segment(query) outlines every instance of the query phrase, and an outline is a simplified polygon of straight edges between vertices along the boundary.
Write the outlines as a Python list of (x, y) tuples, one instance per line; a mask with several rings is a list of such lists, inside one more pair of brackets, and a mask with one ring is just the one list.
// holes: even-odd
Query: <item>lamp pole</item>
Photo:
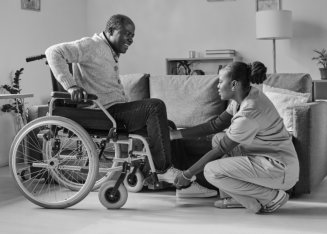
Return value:
[(273, 73), (276, 73), (276, 39), (274, 38), (272, 39), (273, 43)]

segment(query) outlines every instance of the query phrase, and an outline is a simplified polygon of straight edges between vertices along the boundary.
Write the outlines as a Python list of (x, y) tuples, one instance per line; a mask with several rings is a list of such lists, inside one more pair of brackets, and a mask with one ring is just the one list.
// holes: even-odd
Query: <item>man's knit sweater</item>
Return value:
[[(58, 44), (50, 47), (45, 51), (48, 63), (55, 77), (66, 90), (75, 85), (79, 86), (85, 89), (87, 93), (96, 94), (101, 104), (107, 108), (117, 103), (123, 103), (128, 101), (119, 77), (119, 70), (118, 57), (112, 49), (102, 32), (101, 34), (96, 34), (92, 37), (86, 37), (76, 41)], [(73, 63), (73, 76), (71, 74), (67, 63)]]

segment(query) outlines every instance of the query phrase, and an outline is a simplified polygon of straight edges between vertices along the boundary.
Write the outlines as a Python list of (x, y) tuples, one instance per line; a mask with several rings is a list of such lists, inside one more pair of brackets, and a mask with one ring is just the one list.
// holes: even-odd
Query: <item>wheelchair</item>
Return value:
[[(87, 100), (83, 100), (81, 104), (70, 101), (70, 96), (55, 79), (51, 71), (53, 88), (52, 97), (49, 103), (49, 111), (47, 116), (38, 118), (25, 125), (16, 135), (11, 146), (9, 166), (14, 179), (19, 189), (28, 200), (41, 207), (57, 209), (73, 206), (82, 200), (93, 190), (98, 190), (98, 197), (103, 206), (109, 209), (119, 209), (127, 202), (128, 192), (140, 192), (145, 185), (152, 189), (160, 189), (166, 186), (163, 182), (159, 182), (148, 143), (145, 136), (137, 134), (132, 134), (120, 129), (115, 120), (97, 100), (95, 95), (89, 94)], [(27, 58), (27, 62), (44, 59), (46, 55), (40, 55)], [(146, 164), (150, 167), (145, 177), (143, 171)], [(96, 105), (98, 109), (87, 108), (91, 105)]]

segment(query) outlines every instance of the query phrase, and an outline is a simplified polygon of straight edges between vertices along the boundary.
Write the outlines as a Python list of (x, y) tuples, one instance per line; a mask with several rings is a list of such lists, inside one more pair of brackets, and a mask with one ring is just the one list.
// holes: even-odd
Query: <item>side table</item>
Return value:
[[(22, 107), (23, 112), (21, 115), (18, 111), (17, 119), (18, 120), (15, 120), (20, 122), (15, 124), (13, 123), (8, 125), (8, 121), (10, 120), (6, 117), (5, 119), (1, 119), (0, 126), (2, 130), (2, 131), (6, 132), (0, 135), (0, 167), (8, 165), (9, 159), (8, 154), (9, 156), (10, 146), (15, 135), (20, 128), (27, 123), (24, 103), (24, 99), (26, 98), (30, 98), (34, 96), (33, 94), (0, 94), (0, 99), (20, 99), (23, 106)], [(18, 105), (17, 103), (16, 108), (18, 110)], [(12, 130), (11, 127), (15, 127)], [(23, 147), (23, 150), (25, 150), (25, 147)], [(6, 126), (2, 125), (5, 124)]]
[(313, 101), (320, 100), (322, 100), (327, 99), (327, 80), (313, 80), (312, 83), (312, 95)]
[[(26, 116), (25, 108), (24, 103), (24, 99), (26, 98), (30, 98), (34, 96), (33, 94), (0, 94), (0, 99), (19, 99), (23, 100), (21, 102), (23, 106), (22, 107), (23, 112), (21, 116), (24, 126), (27, 123)], [(17, 103), (16, 108), (18, 111), (18, 105)]]

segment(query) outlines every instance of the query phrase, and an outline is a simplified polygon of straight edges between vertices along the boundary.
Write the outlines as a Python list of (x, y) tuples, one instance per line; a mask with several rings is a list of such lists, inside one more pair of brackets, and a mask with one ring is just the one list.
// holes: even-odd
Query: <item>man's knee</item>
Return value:
[(226, 133), (220, 132), (216, 134), (215, 134), (212, 139), (212, 148), (213, 148), (219, 145), (220, 140), (222, 139), (225, 134)]
[(152, 110), (153, 110), (158, 113), (165, 112), (166, 112), (166, 106), (164, 102), (160, 99), (154, 98), (150, 98), (152, 99), (148, 99), (149, 105), (151, 109)]

